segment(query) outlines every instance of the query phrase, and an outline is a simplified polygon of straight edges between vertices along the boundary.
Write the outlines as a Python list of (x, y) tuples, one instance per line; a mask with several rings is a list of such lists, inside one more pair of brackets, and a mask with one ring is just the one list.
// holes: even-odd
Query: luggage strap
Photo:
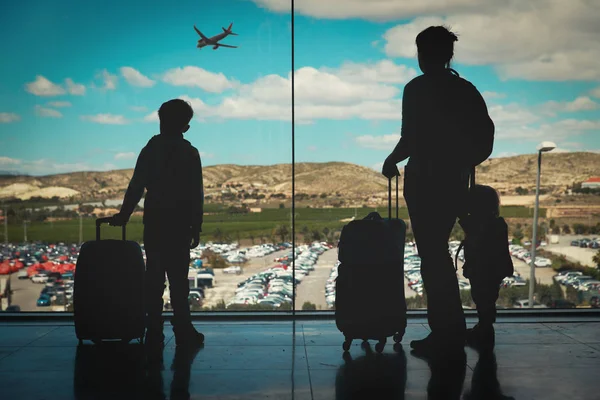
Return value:
[(458, 257), (461, 250), (463, 250), (465, 244), (465, 240), (462, 240), (457, 250), (454, 261), (455, 267), (455, 271), (459, 270), (458, 269)]
[[(392, 178), (388, 178), (388, 217), (391, 221), (392, 217)], [(396, 219), (400, 218), (399, 217), (399, 175), (396, 175)]]

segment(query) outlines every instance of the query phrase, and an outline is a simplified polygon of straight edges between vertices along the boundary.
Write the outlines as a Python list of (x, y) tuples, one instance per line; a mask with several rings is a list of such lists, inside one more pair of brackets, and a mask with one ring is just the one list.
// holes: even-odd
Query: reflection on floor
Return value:
[(466, 361), (458, 359), (432, 365), (410, 354), (409, 341), (428, 335), (427, 325), (419, 320), (411, 320), (403, 341), (403, 351), (395, 352), (390, 342), (379, 357), (355, 342), (350, 350), (351, 360), (342, 358), (342, 337), (332, 321), (319, 321), (235, 323), (213, 322), (196, 323), (197, 328), (206, 334), (206, 346), (196, 351), (176, 351), (171, 330), (166, 326), (167, 342), (160, 361), (157, 354), (151, 354), (148, 363), (142, 346), (133, 343), (129, 345), (109, 344), (99, 347), (89, 343), (79, 346), (71, 323), (34, 323), (0, 322), (0, 399), (189, 399), (511, 399), (592, 399), (599, 395), (598, 372), (600, 368), (600, 322), (568, 322), (537, 322), (530, 320), (497, 324), (497, 343), (495, 356), (481, 357), (474, 351), (466, 348)]

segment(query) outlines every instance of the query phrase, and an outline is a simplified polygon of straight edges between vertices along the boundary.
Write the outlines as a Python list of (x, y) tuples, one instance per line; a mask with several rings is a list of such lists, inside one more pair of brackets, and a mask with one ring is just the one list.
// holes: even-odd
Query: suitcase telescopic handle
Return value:
[[(105, 223), (108, 224), (112, 219), (112, 217), (106, 217), (104, 218), (100, 218), (96, 219), (96, 240), (100, 240), (100, 229), (101, 225)], [(122, 225), (122, 240), (126, 240), (126, 225)]]
[[(392, 178), (388, 178), (388, 217), (391, 221), (392, 215)], [(399, 217), (399, 175), (396, 175), (396, 219), (400, 218)]]

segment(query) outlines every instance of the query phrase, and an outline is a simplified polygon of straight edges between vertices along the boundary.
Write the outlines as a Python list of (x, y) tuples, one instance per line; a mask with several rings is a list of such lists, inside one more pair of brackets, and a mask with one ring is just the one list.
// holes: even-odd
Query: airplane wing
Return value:
[(227, 45), (218, 43), (217, 45), (220, 47), (233, 48), (238, 48), (238, 46)]
[(194, 28), (195, 30), (201, 37), (203, 39), (206, 41), (210, 40), (206, 37), (206, 36), (202, 34), (200, 30), (194, 25)]

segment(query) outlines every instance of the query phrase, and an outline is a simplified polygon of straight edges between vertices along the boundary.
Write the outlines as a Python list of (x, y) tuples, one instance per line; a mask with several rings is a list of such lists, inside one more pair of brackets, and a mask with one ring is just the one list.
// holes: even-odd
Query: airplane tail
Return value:
[(227, 29), (223, 27), (222, 28), (224, 32), (230, 35), (239, 35), (231, 31), (233, 23), (230, 23), (229, 27)]

